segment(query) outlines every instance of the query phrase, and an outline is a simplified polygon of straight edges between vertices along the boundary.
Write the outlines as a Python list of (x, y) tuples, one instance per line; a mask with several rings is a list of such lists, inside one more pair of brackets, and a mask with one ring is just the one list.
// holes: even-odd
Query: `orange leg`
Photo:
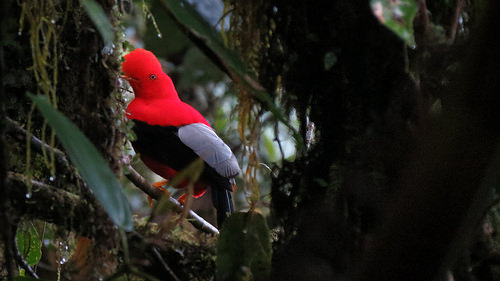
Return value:
[[(167, 184), (168, 181), (166, 180), (162, 181), (160, 181), (153, 184), (153, 186), (167, 194), (169, 197), (170, 195), (170, 194), (163, 186)], [(153, 208), (153, 200), (148, 194), (147, 197), (150, 207)]]
[(163, 191), (167, 191), (162, 187), (168, 183), (168, 180), (164, 180), (162, 181), (156, 182), (152, 185), (159, 189)]
[[(202, 196), (205, 192), (206, 190), (206, 186), (202, 184), (195, 186), (194, 198), (198, 198)], [(167, 184), (169, 180), (163, 180), (165, 181), (160, 181), (153, 184), (153, 186), (169, 195), (170, 197), (170, 194), (163, 186)], [(185, 193), (176, 200), (182, 205), (186, 204), (187, 197), (187, 193)], [(148, 194), (147, 198), (150, 206), (153, 208), (153, 200)], [(232, 185), (233, 191), (236, 190), (236, 185)]]
[(187, 197), (187, 193), (185, 193), (177, 199), (181, 205), (185, 205), (185, 204)]

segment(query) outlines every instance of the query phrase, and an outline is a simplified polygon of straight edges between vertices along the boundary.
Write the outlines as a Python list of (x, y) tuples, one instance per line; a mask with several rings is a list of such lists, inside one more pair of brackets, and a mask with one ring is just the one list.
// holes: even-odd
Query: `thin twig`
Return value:
[(165, 261), (157, 249), (153, 245), (152, 250), (156, 257), (160, 262), (165, 269), (171, 276), (175, 281), (180, 281), (180, 280), (169, 266)]
[(125, 169), (126, 171), (125, 176), (137, 187), (152, 198), (158, 200), (160, 199), (163, 194), (161, 190), (156, 188), (151, 184), (143, 177), (129, 164), (128, 164)]
[(309, 149), (313, 141), (314, 135), (315, 126), (314, 122), (310, 121), (309, 118), (306, 118), (307, 122), (307, 126), (305, 142), (306, 144), (306, 149)]
[[(60, 225), (88, 237), (101, 237), (109, 234), (109, 231), (113, 231), (114, 227), (109, 217), (102, 208), (95, 207), (87, 201), (81, 199), (82, 197), (75, 194), (39, 181), (31, 180), (32, 190), (28, 199), (26, 196), (28, 180), (25, 175), (9, 172), (7, 186), (9, 190), (11, 200), (16, 203), (13, 207), (22, 211), (23, 216), (30, 218), (35, 218)], [(68, 216), (64, 210), (72, 210), (72, 216)], [(54, 206), (54, 208), (44, 208), (43, 206)], [(96, 223), (103, 227), (95, 228)], [(16, 256), (12, 255), (13, 259)]]
[(448, 38), (452, 43), (455, 39), (459, 23), (459, 19), (460, 15), (462, 12), (465, 2), (464, 0), (457, 0), (457, 4), (455, 10), (451, 23), (450, 30), (448, 36)]
[(426, 0), (418, 0), (417, 2), (418, 8), (416, 17), (416, 20), (420, 26), (421, 31), (423, 35), (427, 32), (429, 24), (429, 18), (427, 10)]
[(281, 159), (283, 163), (285, 158), (284, 150), (283, 150), (281, 142), (279, 138), (279, 132), (278, 125), (279, 127), (279, 122), (276, 121), (274, 127), (275, 138), (273, 139), (277, 142), (281, 155)]
[[(148, 195), (152, 198), (158, 200), (163, 196), (165, 196), (163, 192), (156, 188), (143, 177), (130, 165), (127, 165), (128, 171), (126, 176), (131, 182)], [(188, 216), (188, 220), (195, 228), (206, 233), (212, 234), (219, 235), (218, 229), (198, 215), (194, 211), (190, 210)], [(169, 195), (169, 200), (176, 205), (176, 211), (182, 212), (183, 206), (174, 198)]]
[[(30, 142), (33, 148), (40, 152), (44, 151), (49, 151), (54, 154), (57, 164), (65, 167), (69, 167), (69, 162), (64, 153), (60, 150), (51, 146), (44, 142), (39, 139), (32, 134), (30, 134)], [(6, 116), (7, 126), (8, 124), (7, 132), (24, 141), (28, 135), (25, 129), (20, 126), (17, 122), (7, 117)]]

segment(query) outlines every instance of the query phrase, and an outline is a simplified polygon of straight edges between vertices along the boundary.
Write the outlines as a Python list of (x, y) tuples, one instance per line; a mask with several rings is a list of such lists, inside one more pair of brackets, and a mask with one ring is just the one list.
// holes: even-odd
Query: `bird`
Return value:
[[(198, 180), (194, 185), (194, 191), (193, 195), (196, 199), (206, 193), (207, 188), (211, 188), (212, 201), (217, 213), (217, 227), (221, 227), (228, 215), (234, 211), (234, 207), (231, 194), (236, 187), (235, 178), (240, 172), (239, 164), (233, 152), (215, 132), (200, 112), (180, 99), (171, 78), (164, 72), (158, 59), (153, 53), (147, 50), (138, 48), (125, 55), (122, 64), (122, 77), (126, 79), (132, 88), (135, 96), (126, 109), (125, 116), (134, 123), (132, 130), (137, 138), (131, 142), (134, 149), (146, 166), (154, 172), (168, 181), (174, 178), (177, 174), (199, 158), (203, 161), (203, 170)], [(181, 188), (185, 186), (181, 183), (176, 187)]]

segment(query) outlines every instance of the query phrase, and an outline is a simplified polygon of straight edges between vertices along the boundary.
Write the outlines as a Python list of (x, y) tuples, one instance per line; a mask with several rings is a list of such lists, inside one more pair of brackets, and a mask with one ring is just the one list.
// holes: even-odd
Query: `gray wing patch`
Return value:
[(236, 159), (230, 148), (223, 142), (211, 128), (202, 123), (195, 123), (179, 127), (178, 131), (178, 135), (181, 141), (190, 148), (210, 166), (216, 170), (221, 175), (228, 178), (234, 178), (240, 171), (240, 169)]

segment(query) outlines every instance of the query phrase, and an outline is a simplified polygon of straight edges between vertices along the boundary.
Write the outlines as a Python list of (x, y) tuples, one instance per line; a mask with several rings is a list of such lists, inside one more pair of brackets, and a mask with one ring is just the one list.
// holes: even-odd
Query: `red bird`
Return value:
[(140, 154), (141, 159), (152, 171), (168, 180), (172, 179), (177, 173), (199, 158), (204, 159), (204, 168), (199, 180), (195, 185), (194, 196), (199, 197), (204, 194), (208, 186), (211, 188), (212, 201), (217, 211), (217, 220), (219, 228), (229, 213), (233, 212), (231, 193), (235, 184), (234, 177), (239, 173), (240, 169), (236, 159), (230, 148), (215, 133), (207, 121), (196, 109), (181, 101), (169, 76), (163, 72), (159, 61), (152, 52), (142, 49), (137, 49), (125, 56), (125, 60), (122, 64), (122, 70), (134, 91), (135, 99), (128, 105), (126, 114), (128, 118), (134, 121), (133, 129), (138, 138), (132, 142), (135, 151)]

